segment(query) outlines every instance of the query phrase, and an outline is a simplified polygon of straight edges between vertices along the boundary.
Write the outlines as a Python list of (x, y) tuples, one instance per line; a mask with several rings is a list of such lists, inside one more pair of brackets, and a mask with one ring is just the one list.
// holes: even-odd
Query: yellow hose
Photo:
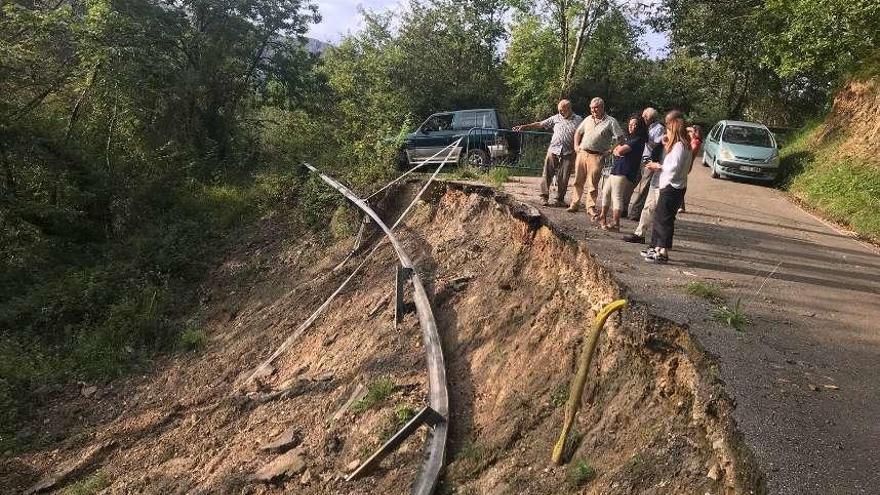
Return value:
[(552, 457), (553, 462), (558, 465), (562, 465), (565, 445), (576, 415), (580, 406), (590, 364), (597, 345), (598, 339), (606, 321), (611, 314), (621, 309), (627, 305), (627, 301), (620, 299), (607, 304), (596, 316), (586, 347), (580, 357), (578, 370), (572, 383), (566, 407), (563, 428), (553, 450)]

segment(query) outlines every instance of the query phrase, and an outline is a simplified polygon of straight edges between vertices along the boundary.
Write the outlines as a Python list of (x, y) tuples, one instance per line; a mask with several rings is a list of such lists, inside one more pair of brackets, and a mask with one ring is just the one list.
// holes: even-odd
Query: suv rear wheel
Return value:
[(490, 165), (489, 160), (489, 156), (485, 151), (478, 149), (472, 149), (467, 152), (465, 159), (465, 163), (470, 166), (476, 168), (483, 170), (488, 169)]

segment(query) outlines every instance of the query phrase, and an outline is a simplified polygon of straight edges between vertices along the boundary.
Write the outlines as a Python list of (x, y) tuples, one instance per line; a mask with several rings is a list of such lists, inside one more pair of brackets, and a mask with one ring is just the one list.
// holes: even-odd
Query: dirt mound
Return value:
[(880, 76), (875, 75), (852, 79), (836, 94), (832, 108), (817, 136), (820, 142), (833, 140), (837, 138), (843, 139), (839, 149), (843, 153), (862, 158), (868, 162), (880, 166), (880, 120)]
[[(554, 493), (761, 493), (764, 487), (749, 453), (742, 447), (730, 415), (731, 407), (710, 361), (680, 326), (651, 316), (637, 302), (608, 325), (591, 372), (569, 466), (551, 467), (550, 453), (562, 421), (567, 389), (584, 336), (596, 309), (625, 293), (590, 255), (587, 246), (562, 237), (530, 208), (485, 188), (439, 184), (417, 208), (399, 235), (432, 294), (447, 363), (451, 413), (447, 467), (437, 493), (547, 494)], [(425, 431), (411, 438), (370, 476), (351, 483), (341, 478), (424, 404), (426, 384), (422, 344), (414, 313), (395, 327), (390, 299), (396, 259), (387, 247), (329, 311), (246, 393), (236, 392), (233, 384), (267, 355), (337, 286), (355, 261), (328, 276), (352, 246), (350, 240), (327, 247), (296, 238), (277, 219), (266, 223), (264, 231), (219, 269), (203, 293), (203, 321), (211, 340), (201, 353), (160, 362), (151, 374), (115, 383), (86, 398), (76, 391), (37, 414), (32, 427), (62, 439), (44, 449), (0, 461), (0, 484), (24, 490), (46, 474), (66, 472), (56, 487), (81, 479), (98, 480), (107, 493), (283, 493), (328, 494), (407, 493), (421, 462)], [(408, 186), (393, 196), (402, 202), (415, 190)], [(386, 204), (386, 218), (400, 208)]]

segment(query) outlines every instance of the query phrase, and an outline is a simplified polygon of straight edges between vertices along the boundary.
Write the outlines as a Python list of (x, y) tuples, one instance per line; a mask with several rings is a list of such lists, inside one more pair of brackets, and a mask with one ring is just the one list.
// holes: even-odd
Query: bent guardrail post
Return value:
[(412, 270), (398, 265), (396, 272), (395, 297), (395, 312), (394, 316), (395, 326), (401, 322), (406, 311), (406, 306), (404, 302), (404, 296), (406, 283), (411, 279)]
[[(417, 480), (411, 492), (417, 495), (430, 495), (436, 486), (444, 459), (447, 434), (448, 412), (448, 394), (444, 362), (438, 330), (427, 294), (417, 272), (413, 270), (411, 275), (416, 309), (419, 320), (426, 353), (428, 376), (428, 407), (443, 420), (433, 425), (433, 430), (427, 445), (427, 457)], [(391, 230), (367, 203), (338, 181), (322, 173), (308, 163), (304, 165), (328, 184), (342, 194), (351, 202), (367, 214), (385, 234), (404, 268), (413, 269), (412, 262)]]

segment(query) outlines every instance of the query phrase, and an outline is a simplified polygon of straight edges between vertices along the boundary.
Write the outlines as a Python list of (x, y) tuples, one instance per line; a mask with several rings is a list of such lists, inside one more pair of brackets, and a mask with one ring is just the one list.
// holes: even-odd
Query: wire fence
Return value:
[(550, 141), (553, 133), (528, 131), (514, 131), (507, 129), (484, 127), (476, 127), (469, 130), (465, 138), (463, 156), (470, 157), (472, 151), (481, 151), (490, 159), (484, 168), (498, 167), (509, 169), (518, 175), (525, 175), (540, 176), (542, 172), (544, 161)]

